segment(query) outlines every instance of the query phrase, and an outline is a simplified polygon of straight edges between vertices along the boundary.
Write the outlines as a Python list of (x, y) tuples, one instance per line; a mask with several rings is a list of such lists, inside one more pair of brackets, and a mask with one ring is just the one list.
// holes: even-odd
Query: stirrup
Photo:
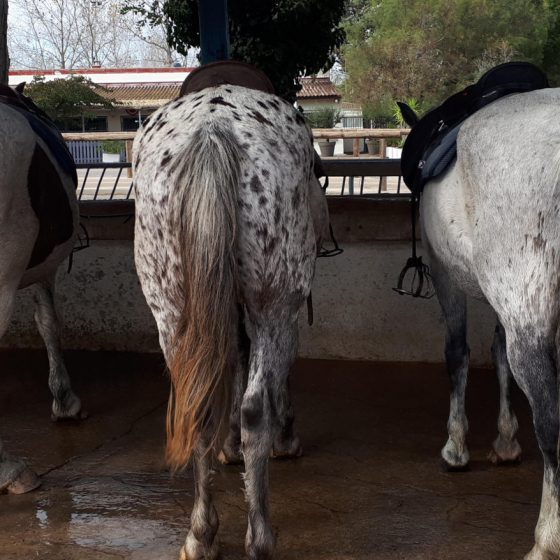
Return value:
[[(401, 295), (407, 295), (424, 299), (429, 299), (433, 297), (435, 293), (429, 267), (422, 262), (422, 257), (413, 256), (408, 259), (406, 264), (399, 276), (397, 286), (393, 290)], [(410, 288), (406, 290), (403, 286), (410, 270), (414, 270), (410, 284)]]

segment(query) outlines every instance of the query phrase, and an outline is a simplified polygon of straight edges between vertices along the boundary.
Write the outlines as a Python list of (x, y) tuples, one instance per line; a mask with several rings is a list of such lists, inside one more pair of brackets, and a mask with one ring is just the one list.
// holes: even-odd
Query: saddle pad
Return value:
[(265, 92), (266, 93), (275, 94), (274, 88), (268, 77), (259, 69), (247, 63), (236, 61), (219, 61), (202, 66), (193, 71), (185, 80), (180, 91), (180, 96), (199, 91), (209, 87), (215, 87), (223, 85), (231, 85), (240, 86)]
[(419, 195), (428, 181), (443, 173), (456, 157), (456, 140), (462, 123), (481, 108), (506, 95), (531, 91), (550, 87), (546, 75), (534, 65), (524, 62), (512, 62), (500, 65), (487, 72), (479, 81), (447, 99), (444, 103), (429, 112), (414, 125), (404, 145), (401, 160), (401, 171), (405, 183), (415, 195)]
[(28, 190), (32, 207), (39, 221), (39, 232), (27, 268), (29, 269), (44, 262), (51, 253), (55, 247), (67, 241), (73, 233), (73, 216), (67, 192), (62, 182), (62, 178), (50, 159), (41, 146), (36, 144), (28, 174)]

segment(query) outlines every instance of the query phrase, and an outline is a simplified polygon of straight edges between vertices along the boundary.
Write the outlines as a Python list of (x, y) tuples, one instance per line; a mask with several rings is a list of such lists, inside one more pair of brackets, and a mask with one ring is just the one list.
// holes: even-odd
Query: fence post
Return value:
[(354, 138), (353, 141), (353, 155), (354, 157), (358, 157), (360, 152), (360, 139), (358, 138)]
[[(132, 163), (133, 157), (133, 141), (131, 140), (127, 140), (125, 144), (126, 154), (126, 162), (128, 163)], [(132, 178), (132, 168), (128, 168), (127, 171), (127, 176), (128, 178)]]
[[(379, 143), (380, 149), (380, 157), (384, 160), (387, 156), (387, 140), (385, 139), (380, 139)], [(382, 177), (381, 182), (381, 192), (386, 192), (387, 190), (387, 177)]]

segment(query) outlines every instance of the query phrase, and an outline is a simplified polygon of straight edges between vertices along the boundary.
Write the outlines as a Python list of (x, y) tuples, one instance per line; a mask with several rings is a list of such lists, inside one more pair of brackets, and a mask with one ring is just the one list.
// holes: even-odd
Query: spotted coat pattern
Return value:
[[(183, 297), (188, 271), (183, 272), (182, 253), (188, 240), (181, 238), (179, 226), (186, 213), (196, 222), (200, 237), (211, 240), (217, 235), (234, 236), (233, 249), (236, 299), (250, 342), (249, 357), (238, 357), (238, 370), (246, 368), (247, 383), (243, 391), (233, 391), (243, 400), (232, 405), (240, 417), (242, 448), (246, 471), (244, 477), (249, 508), (249, 524), (246, 542), (248, 557), (256, 559), (270, 558), (275, 541), (269, 518), (267, 494), (267, 463), (276, 434), (290, 432), (293, 419), (286, 387), (288, 374), (297, 351), (297, 318), (302, 304), (310, 292), (317, 250), (326, 229), (326, 203), (314, 174), (314, 154), (311, 133), (301, 114), (277, 96), (237, 86), (222, 86), (193, 93), (173, 101), (154, 113), (134, 142), (136, 188), (135, 259), (144, 294), (157, 322), (162, 350), (169, 364), (175, 352), (174, 337), (183, 312)], [(218, 522), (210, 498), (208, 454), (194, 453), (197, 492), (190, 530), (182, 554), (188, 559), (213, 558), (218, 554), (214, 538)], [(181, 206), (186, 189), (218, 189), (226, 197), (233, 195), (234, 231), (223, 231), (207, 202), (217, 192), (199, 193), (197, 210)], [(210, 150), (212, 157), (225, 160), (234, 154), (237, 183), (227, 188), (219, 182), (211, 188), (202, 171), (194, 169), (208, 153), (196, 155), (196, 149)], [(186, 184), (186, 177), (198, 177), (198, 184)], [(287, 445), (286, 449), (299, 449), (299, 445)]]

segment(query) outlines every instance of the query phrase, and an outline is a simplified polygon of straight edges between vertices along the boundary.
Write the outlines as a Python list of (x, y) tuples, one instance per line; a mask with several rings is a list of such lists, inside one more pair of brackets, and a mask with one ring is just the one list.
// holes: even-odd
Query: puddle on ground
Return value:
[(37, 501), (35, 515), (37, 525), (42, 535), (42, 544), (64, 541), (84, 548), (110, 553), (125, 553), (127, 558), (138, 560), (175, 558), (186, 534), (189, 521), (186, 512), (190, 510), (191, 493), (185, 488), (192, 483), (186, 479), (170, 479), (169, 474), (158, 474), (120, 473), (120, 475), (79, 478), (63, 487), (51, 489), (48, 495)]

